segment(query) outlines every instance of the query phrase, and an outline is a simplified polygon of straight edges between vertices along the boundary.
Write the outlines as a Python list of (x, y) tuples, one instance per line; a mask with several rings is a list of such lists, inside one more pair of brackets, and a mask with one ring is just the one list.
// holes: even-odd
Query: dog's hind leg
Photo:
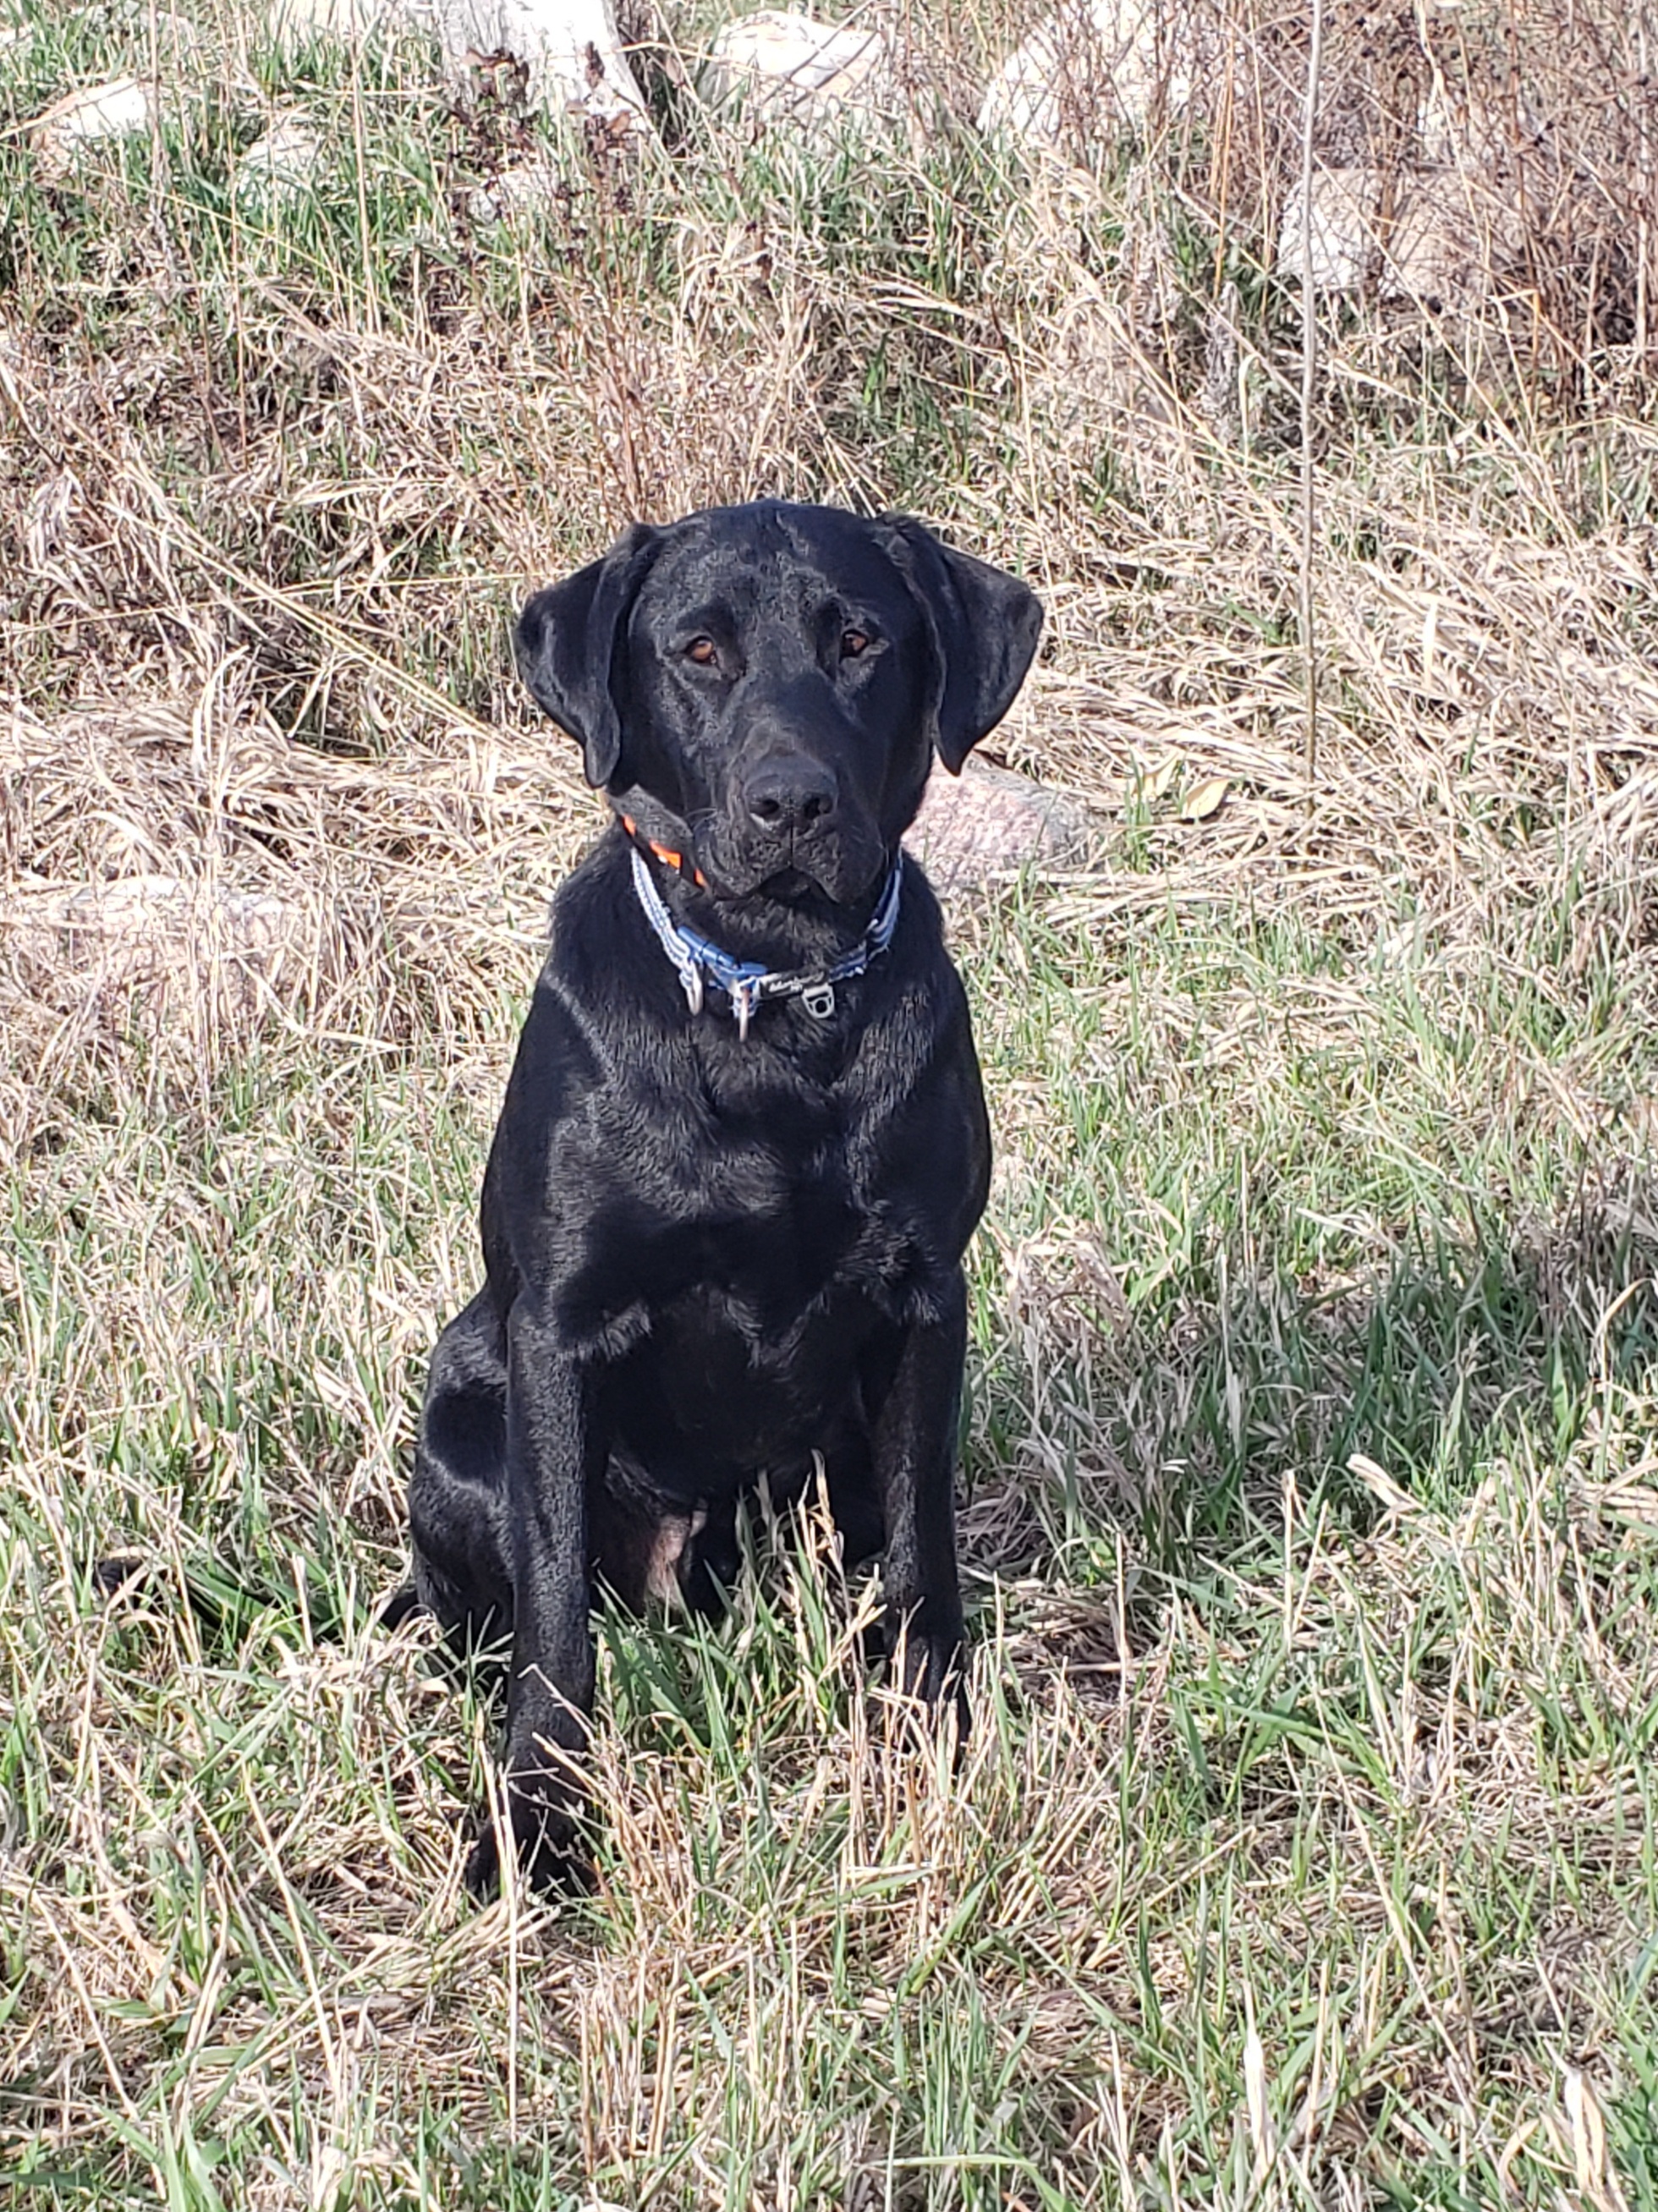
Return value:
[(735, 1581), (739, 1564), (732, 1498), (712, 1508), (660, 1488), (641, 1462), (626, 1450), (617, 1450), (609, 1461), (603, 1480), (591, 1487), (587, 1502), (589, 1535), (593, 1571), (629, 1611), (642, 1614), (653, 1603), (683, 1607), (710, 1616), (724, 1610), (725, 1596)]
[[(434, 1349), (408, 1495), (413, 1547), (412, 1600), (435, 1615), (453, 1642), (474, 1648), (501, 1638), (512, 1632), (513, 1610), (506, 1477), (507, 1376), (504, 1329), (487, 1291), (481, 1291), (444, 1330)], [(388, 1602), (387, 1613), (407, 1612), (400, 1591)]]

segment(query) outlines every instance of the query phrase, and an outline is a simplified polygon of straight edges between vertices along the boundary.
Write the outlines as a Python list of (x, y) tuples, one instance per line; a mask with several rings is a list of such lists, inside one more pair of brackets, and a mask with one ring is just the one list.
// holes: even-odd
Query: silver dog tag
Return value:
[(834, 988), (831, 983), (825, 981), (808, 987), (801, 994), (802, 1004), (807, 1012), (818, 1020), (826, 1020), (833, 1015), (835, 1004)]

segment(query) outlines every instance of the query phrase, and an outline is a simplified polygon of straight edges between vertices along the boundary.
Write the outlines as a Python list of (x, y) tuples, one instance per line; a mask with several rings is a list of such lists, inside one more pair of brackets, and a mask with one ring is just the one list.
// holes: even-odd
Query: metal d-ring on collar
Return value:
[(706, 982), (726, 993), (742, 1040), (745, 1040), (755, 1008), (765, 1000), (799, 997), (807, 1012), (821, 1021), (831, 1018), (835, 1006), (835, 985), (862, 974), (872, 961), (889, 949), (899, 915), (902, 868), (902, 854), (896, 856), (875, 912), (859, 945), (825, 969), (792, 973), (768, 971), (758, 963), (736, 959), (710, 941), (674, 922), (653, 878), (643, 854), (635, 844), (631, 848), (634, 884), (641, 906), (681, 981), (692, 1015), (699, 1014), (704, 1004)]

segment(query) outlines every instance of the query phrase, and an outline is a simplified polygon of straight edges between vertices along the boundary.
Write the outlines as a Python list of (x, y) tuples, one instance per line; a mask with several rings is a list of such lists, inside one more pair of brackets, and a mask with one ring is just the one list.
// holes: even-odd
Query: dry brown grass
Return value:
[[(1640, 213), (1623, 85), (1636, 18), (1456, 10), (1420, 42), (1336, 10), (1328, 145), (1406, 172), (1412, 71), (1453, 70), (1547, 124), (1510, 146), (1555, 273), (1485, 322), (1377, 300), (1327, 318), (1315, 586), (1325, 705), (1317, 784), (1307, 788), (1294, 603), (1293, 319), (1266, 283), (1299, 47), (1293, 20), (1255, 25), (1251, 67), (1203, 125), (1169, 117), (1133, 160), (1015, 179), (969, 145), (805, 159), (746, 149), (683, 112), (671, 156), (583, 172), (544, 222), (493, 229), (466, 211), (518, 126), (434, 107), (422, 49), (283, 77), (229, 2), (194, 10), (228, 90), (183, 92), (161, 139), (46, 189), (0, 137), (0, 991), (10, 1240), (1, 1255), (0, 2127), (46, 2202), (243, 2205), (1072, 2206), (1650, 2203), (1654, 1554), (1656, 682)], [(403, 1448), (434, 1327), (472, 1287), (477, 1176), (553, 882), (597, 818), (568, 752), (515, 696), (503, 643), (513, 599), (644, 514), (763, 491), (913, 506), (1042, 586), (1052, 642), (999, 749), (1088, 803), (1098, 843), (1073, 876), (958, 907), (1002, 1152), (977, 1272), (964, 1547), (980, 1609), (977, 1735), (960, 1778), (915, 1759), (855, 1658), (859, 1607), (809, 1540), (775, 1551), (721, 1633), (606, 1624), (600, 1758), (606, 1878), (592, 1910), (463, 1905), (456, 1820), (487, 1776), (489, 1715), (369, 1621), (400, 1559)], [(280, 222), (225, 213), (236, 149), (290, 102), (325, 135), (324, 181)], [(0, 51), (7, 122), (118, 58), (142, 10)], [(1235, 408), (1207, 404), (1202, 353), (1227, 278)], [(932, 32), (962, 81), (1002, 34), (989, 15)], [(155, 1568), (114, 1607), (88, 1581), (112, 1547)], [(1611, 164), (1641, 245), (1602, 226)]]

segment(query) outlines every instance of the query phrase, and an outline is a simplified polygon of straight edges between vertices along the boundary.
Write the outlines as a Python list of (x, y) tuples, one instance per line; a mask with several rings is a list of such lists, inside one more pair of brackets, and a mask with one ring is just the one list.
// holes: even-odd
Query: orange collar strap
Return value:
[(651, 854), (662, 862), (673, 867), (683, 876), (688, 874), (699, 887), (707, 888), (706, 879), (699, 870), (681, 854), (649, 839), (641, 840), (635, 819), (622, 813), (618, 817), (629, 838), (643, 843)]

